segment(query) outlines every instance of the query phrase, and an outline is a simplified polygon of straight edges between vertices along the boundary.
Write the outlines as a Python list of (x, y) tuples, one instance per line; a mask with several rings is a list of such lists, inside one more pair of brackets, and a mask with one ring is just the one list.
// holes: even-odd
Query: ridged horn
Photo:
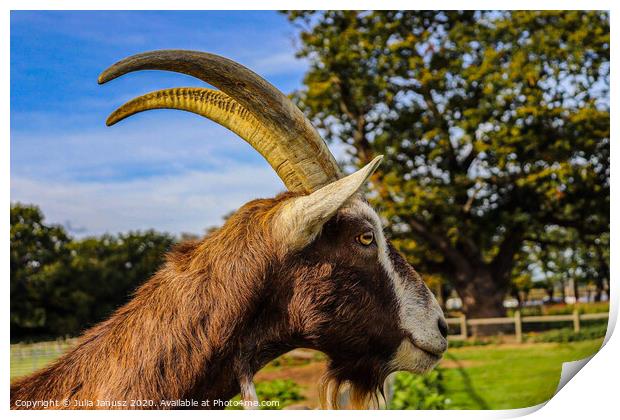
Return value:
[(149, 93), (131, 100), (120, 107), (111, 114), (106, 121), (106, 125), (110, 126), (136, 113), (154, 109), (176, 109), (194, 113), (207, 118), (221, 125), (230, 130), (246, 141), (264, 157), (282, 180), (287, 188), (292, 191), (304, 191), (304, 186), (298, 175), (291, 166), (276, 134), (262, 125), (249, 111), (222, 92), (205, 88), (174, 88), (161, 90)]
[[(229, 59), (208, 53), (182, 50), (161, 50), (134, 55), (118, 62), (103, 72), (99, 77), (100, 85), (130, 72), (141, 70), (164, 70), (178, 72), (194, 76), (220, 89), (226, 95), (217, 97), (206, 93), (207, 105), (199, 105), (200, 99), (193, 95), (183, 97), (173, 90), (167, 90), (172, 95), (162, 101), (172, 104), (185, 101), (188, 109), (177, 106), (155, 106), (154, 108), (167, 108), (184, 109), (194, 113), (193, 109), (206, 109), (205, 116), (227, 127), (245, 139), (262, 154), (276, 171), (288, 189), (292, 191), (312, 192), (340, 178), (342, 174), (334, 158), (324, 141), (301, 111), (281, 92), (268, 82), (247, 68)], [(246, 137), (250, 132), (251, 115), (259, 123), (255, 128), (260, 134), (255, 134), (251, 142)], [(227, 118), (224, 113), (234, 104), (236, 111)], [(123, 106), (110, 117), (122, 115)], [(261, 143), (259, 150), (254, 143)], [(130, 109), (128, 102), (125, 112)]]

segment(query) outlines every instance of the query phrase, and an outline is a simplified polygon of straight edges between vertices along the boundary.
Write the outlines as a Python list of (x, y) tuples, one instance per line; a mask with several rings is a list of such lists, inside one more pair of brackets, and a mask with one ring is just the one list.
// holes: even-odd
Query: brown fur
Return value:
[[(387, 366), (398, 345), (407, 336), (398, 323), (398, 303), (388, 277), (377, 263), (377, 246), (363, 247), (356, 244), (354, 237), (370, 228), (369, 221), (340, 213), (325, 225), (319, 237), (302, 251), (283, 254), (272, 235), (271, 220), (283, 202), (296, 194), (284, 193), (273, 199), (255, 200), (245, 205), (220, 228), (201, 241), (181, 243), (168, 254), (166, 263), (155, 275), (137, 290), (132, 300), (105, 321), (86, 332), (74, 349), (49, 366), (11, 384), (11, 408), (18, 408), (15, 401), (70, 400), (70, 408), (79, 408), (80, 402), (150, 400), (156, 402), (154, 407), (108, 407), (113, 408), (168, 408), (159, 404), (161, 400), (192, 399), (198, 400), (229, 399), (239, 392), (241, 381), (248, 380), (267, 362), (296, 347), (309, 347), (325, 352), (331, 360), (324, 384), (324, 396), (328, 388), (333, 395), (322, 398), (327, 405), (337, 406), (337, 391), (345, 384), (350, 385), (352, 406), (360, 407), (371, 404), (388, 373)], [(398, 255), (401, 264), (406, 264), (401, 275), (408, 275), (409, 265)]]

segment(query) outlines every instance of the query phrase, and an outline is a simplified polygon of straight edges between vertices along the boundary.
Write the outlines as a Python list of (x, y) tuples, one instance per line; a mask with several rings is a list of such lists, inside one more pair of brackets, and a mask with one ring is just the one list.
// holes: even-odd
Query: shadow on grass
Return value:
[(470, 395), (471, 399), (477, 403), (479, 409), (486, 410), (490, 409), (488, 404), (477, 392), (474, 388), (471, 379), (469, 375), (459, 360), (454, 356), (449, 353), (445, 356), (451, 360), (455, 362), (456, 368), (461, 376), (462, 378), (465, 389), (466, 392)]

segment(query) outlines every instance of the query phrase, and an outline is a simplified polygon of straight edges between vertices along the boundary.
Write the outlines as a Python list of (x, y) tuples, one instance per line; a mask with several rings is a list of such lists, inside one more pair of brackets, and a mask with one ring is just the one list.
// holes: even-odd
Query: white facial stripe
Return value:
[[(344, 210), (346, 211), (350, 209), (350, 213), (359, 215), (363, 217), (373, 224), (375, 232), (375, 238), (378, 248), (378, 257), (380, 263), (392, 280), (396, 288), (398, 288), (397, 283), (402, 283), (401, 279), (395, 271), (392, 263), (389, 257), (386, 238), (385, 238), (381, 221), (376, 212), (366, 203), (360, 200), (355, 200), (348, 204)], [(397, 289), (397, 296), (400, 295)]]
[[(409, 333), (416, 344), (433, 353), (439, 353), (445, 350), (446, 344), (445, 339), (440, 335), (437, 324), (438, 318), (444, 315), (434, 296), (425, 285), (421, 287), (413, 282), (403, 278), (395, 269), (390, 257), (387, 243), (379, 216), (368, 204), (360, 200), (351, 200), (342, 211), (361, 216), (373, 224), (378, 250), (378, 258), (379, 262), (392, 281), (394, 290), (399, 306), (399, 315), (400, 327)], [(436, 362), (428, 354), (412, 345), (409, 340), (405, 340), (399, 348), (393, 362), (395, 369), (421, 372), (432, 368)]]
[(376, 212), (366, 203), (360, 200), (355, 200), (348, 204), (344, 211), (350, 210), (351, 213), (359, 215), (363, 217), (373, 224), (375, 232), (375, 239), (377, 243), (378, 251), (378, 258), (379, 262), (392, 281), (396, 296), (399, 302), (401, 309), (401, 314), (400, 318), (401, 324), (401, 328), (407, 329), (403, 322), (405, 318), (402, 313), (404, 296), (406, 291), (402, 278), (395, 270), (388, 252), (387, 242), (383, 230), (382, 224), (380, 219)]

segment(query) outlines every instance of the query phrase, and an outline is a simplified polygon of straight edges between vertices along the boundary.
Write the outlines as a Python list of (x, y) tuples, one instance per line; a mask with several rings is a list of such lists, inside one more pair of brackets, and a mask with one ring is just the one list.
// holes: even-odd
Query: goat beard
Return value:
[[(387, 402), (384, 384), (387, 377), (387, 373), (381, 375), (373, 380), (360, 383), (352, 380), (342, 379), (338, 378), (333, 372), (328, 371), (322, 378), (319, 385), (319, 396), (321, 409), (380, 409), (382, 402), (385, 407)], [(343, 406), (343, 396), (348, 394), (348, 399)]]

